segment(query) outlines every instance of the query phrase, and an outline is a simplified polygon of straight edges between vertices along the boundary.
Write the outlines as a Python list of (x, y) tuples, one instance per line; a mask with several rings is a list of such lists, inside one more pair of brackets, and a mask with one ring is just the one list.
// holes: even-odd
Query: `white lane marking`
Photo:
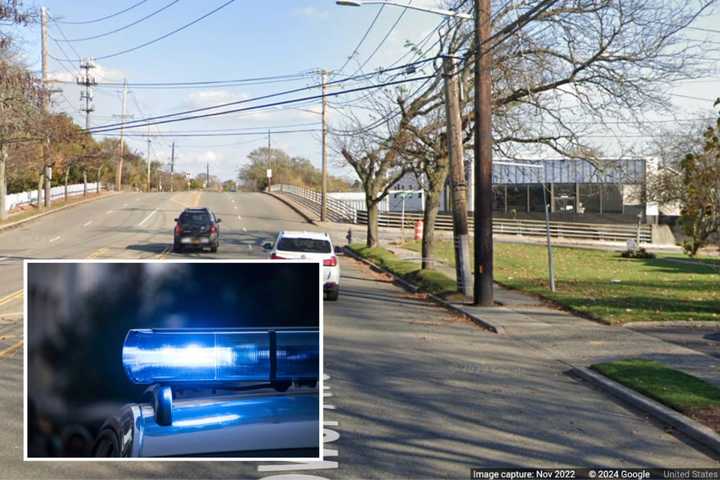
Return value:
[(55, 237), (49, 240), (50, 243), (53, 243), (61, 239), (61, 236), (56, 236), (58, 237)]
[(246, 227), (242, 227), (242, 231), (245, 232), (247, 232), (247, 228)]
[(142, 226), (156, 213), (158, 209), (155, 209), (149, 214), (138, 224), (138, 226)]
[(93, 221), (91, 220), (89, 221), (84, 224), (83, 223), (83, 227), (87, 227), (93, 223)]
[(237, 219), (242, 220), (242, 217), (240, 216), (237, 217), (239, 218)]
[(108, 210), (107, 212), (106, 210), (106, 214), (110, 214), (114, 212), (112, 210)]
[[(340, 435), (337, 431), (327, 428), (323, 428), (323, 460), (310, 462), (264, 465), (258, 465), (258, 472), (292, 472), (294, 471), (305, 472), (313, 470), (335, 470), (339, 468), (339, 462), (327, 460), (330, 458), (336, 458), (340, 456), (338, 450), (334, 448), (327, 448), (329, 444), (333, 443), (340, 439)], [(326, 478), (318, 475), (310, 475), (299, 473), (293, 474), (286, 474), (266, 476), (263, 480), (307, 480), (322, 480)], [(338, 421), (323, 421), (323, 427), (334, 426), (338, 426)], [(328, 375), (323, 375), (326, 381), (330, 379)], [(324, 409), (328, 409), (328, 405), (323, 405)], [(334, 445), (329, 445), (330, 447), (334, 447)]]
[(233, 207), (236, 209), (238, 209), (238, 206), (236, 205)]
[(123, 203), (123, 208), (127, 207), (128, 205), (126, 202), (124, 205)]
[(2, 262), (8, 259), (7, 257), (0, 257), (0, 262)]

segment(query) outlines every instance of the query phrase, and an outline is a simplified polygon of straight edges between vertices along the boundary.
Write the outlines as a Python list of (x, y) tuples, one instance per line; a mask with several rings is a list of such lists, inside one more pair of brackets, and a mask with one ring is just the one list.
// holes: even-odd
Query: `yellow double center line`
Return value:
[(0, 358), (9, 357), (21, 348), (23, 344), (23, 340), (19, 340), (13, 345), (5, 349), (0, 351)]
[[(21, 289), (17, 291), (5, 296), (0, 299), (0, 306), (8, 304), (18, 300), (22, 299), (23, 295), (23, 290)], [(23, 340), (19, 340), (11, 346), (0, 351), (0, 358), (8, 357), (14, 353), (21, 348), (23, 344)]]
[(8, 304), (16, 300), (18, 300), (22, 298), (23, 294), (23, 290), (21, 289), (17, 291), (6, 296), (2, 298), (0, 298), (0, 306)]

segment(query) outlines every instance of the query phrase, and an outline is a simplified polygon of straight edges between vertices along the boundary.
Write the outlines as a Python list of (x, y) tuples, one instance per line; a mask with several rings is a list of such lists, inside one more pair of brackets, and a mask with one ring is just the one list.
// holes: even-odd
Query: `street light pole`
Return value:
[(491, 81), (491, 50), (486, 44), (490, 37), (490, 0), (475, 0), (475, 31), (474, 36), (475, 54), (474, 141), (474, 190), (474, 248), (474, 301), (475, 305), (490, 306), (494, 305), (493, 279), (492, 194)]

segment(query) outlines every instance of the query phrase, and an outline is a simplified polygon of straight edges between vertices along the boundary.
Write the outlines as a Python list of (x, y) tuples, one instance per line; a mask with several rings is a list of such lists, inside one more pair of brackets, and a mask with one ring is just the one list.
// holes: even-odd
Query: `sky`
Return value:
[[(346, 62), (378, 11), (378, 7), (349, 8), (336, 6), (334, 1), (275, 0), (268, 2), (238, 0), (193, 26), (166, 39), (131, 53), (96, 61), (95, 77), (98, 82), (186, 82), (240, 79), (308, 73), (305, 77), (283, 82), (200, 89), (153, 89), (129, 88), (127, 111), (134, 119), (259, 96), (283, 90), (319, 84), (319, 69), (336, 71)], [(227, 0), (195, 1), (150, 0), (124, 14), (96, 23), (78, 25), (58, 22), (93, 20), (120, 11), (138, 2), (134, 0), (91, 2), (48, 0), (44, 2), (52, 19), (49, 24), (49, 54), (55, 58), (100, 57), (138, 45), (184, 25), (223, 4)], [(252, 149), (267, 145), (267, 130), (316, 130), (307, 132), (271, 134), (271, 144), (293, 156), (306, 157), (316, 166), (321, 166), (321, 105), (318, 100), (296, 109), (255, 112), (156, 127), (153, 132), (165, 130), (256, 129), (253, 136), (176, 138), (176, 171), (203, 172), (209, 161), (211, 174), (232, 180)], [(442, 19), (432, 14), (409, 11), (367, 65), (366, 70), (394, 62), (406, 52), (405, 42), (420, 40)], [(91, 126), (118, 122), (122, 110), (121, 87), (99, 87), (95, 89), (95, 111), (91, 115)], [(363, 63), (388, 32), (403, 9), (387, 8), (357, 55), (336, 78), (355, 73), (360, 59)], [(80, 112), (80, 87), (61, 83), (62, 92), (53, 96), (56, 110), (70, 113), (80, 125), (84, 125), (84, 113)], [(40, 70), (40, 28), (34, 25), (25, 32), (21, 46), (32, 69)], [(78, 64), (49, 58), (51, 78), (72, 81), (79, 73)], [(63, 40), (89, 37), (120, 28), (169, 4), (169, 8), (133, 27), (102, 38), (72, 43), (76, 53)], [(152, 159), (169, 162), (172, 138), (155, 138), (150, 146)], [(331, 173), (352, 177), (352, 169), (338, 167), (339, 159), (331, 152)], [(128, 144), (142, 152), (147, 152), (146, 138), (128, 138)], [(320, 95), (319, 87), (301, 95)], [(431, 4), (435, 2), (415, 0), (415, 5)], [(330, 111), (329, 120), (332, 124), (334, 115)]]
[[(403, 8), (385, 7), (354, 57), (350, 58), (381, 7), (368, 5), (358, 8), (336, 6), (334, 0), (281, 0), (263, 1), (237, 0), (186, 29), (150, 45), (110, 58), (101, 58), (134, 47), (172, 31), (225, 4), (227, 0), (190, 1), (186, 0), (119, 0), (96, 2), (60, 0), (26, 0), (26, 5), (47, 6), (50, 15), (49, 68), (52, 79), (72, 82), (79, 73), (78, 57), (97, 57), (95, 75), (97, 82), (122, 83), (125, 78), (131, 86), (127, 98), (127, 114), (136, 119), (256, 97), (288, 89), (318, 85), (320, 68), (334, 72), (333, 79), (354, 75), (365, 61), (364, 72), (411, 59), (407, 43), (420, 41), (443, 19), (436, 15), (408, 10), (395, 26)], [(315, 99), (297, 108), (283, 108), (250, 112), (152, 127), (149, 133), (207, 130), (240, 129), (253, 135), (226, 137), (199, 137), (154, 138), (150, 146), (151, 159), (165, 163), (170, 161), (170, 143), (176, 140), (176, 170), (199, 174), (209, 162), (211, 174), (232, 180), (253, 149), (268, 145), (267, 129), (276, 131), (271, 136), (271, 146), (284, 149), (289, 155), (307, 157), (315, 166), (321, 166), (320, 101)], [(711, 112), (712, 100), (720, 95), (720, 62), (715, 62), (713, 76), (673, 85), (673, 93), (697, 98), (673, 97), (679, 117), (698, 116), (698, 111)], [(121, 86), (98, 86), (95, 90), (95, 110), (91, 115), (91, 127), (119, 122), (122, 109)], [(290, 75), (294, 77), (230, 86), (218, 86), (189, 89), (150, 89), (132, 85), (140, 83), (214, 81)], [(65, 83), (55, 85), (63, 91), (53, 96), (54, 108), (72, 115), (80, 125), (84, 125), (79, 86)], [(22, 29), (20, 46), (31, 69), (40, 70), (40, 26)], [(131, 147), (143, 153), (148, 149), (145, 128), (126, 131), (140, 137), (128, 137)], [(353, 172), (331, 150), (330, 161), (332, 174), (354, 178)], [(719, 48), (720, 32), (691, 31), (688, 35), (708, 40), (708, 48)], [(695, 26), (718, 29), (720, 14), (699, 20)], [(149, 15), (153, 16), (126, 29), (95, 39), (65, 42), (100, 35), (125, 26)], [(329, 117), (330, 127), (342, 128), (343, 118), (330, 108)], [(439, 6), (437, 0), (413, 0), (413, 6)], [(108, 19), (87, 23), (67, 23), (96, 20), (140, 4)], [(320, 95), (319, 87), (295, 95)], [(358, 84), (342, 84), (335, 89), (349, 88)], [(281, 133), (300, 129), (301, 133)]]

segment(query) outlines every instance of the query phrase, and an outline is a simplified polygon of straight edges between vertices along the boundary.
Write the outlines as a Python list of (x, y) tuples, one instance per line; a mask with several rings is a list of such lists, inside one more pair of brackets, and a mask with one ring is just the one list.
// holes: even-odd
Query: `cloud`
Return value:
[(97, 63), (93, 72), (97, 82), (118, 82), (123, 80), (127, 78), (127, 74), (123, 71), (118, 69), (114, 69), (105, 67)]
[(329, 14), (328, 10), (320, 9), (310, 6), (305, 6), (307, 7), (297, 8), (292, 11), (293, 16), (299, 16), (314, 19), (324, 20), (328, 18)]
[(189, 108), (200, 108), (220, 104), (238, 101), (249, 98), (248, 95), (234, 91), (225, 89), (212, 89), (210, 90), (205, 90), (192, 92), (180, 105), (180, 109)]

